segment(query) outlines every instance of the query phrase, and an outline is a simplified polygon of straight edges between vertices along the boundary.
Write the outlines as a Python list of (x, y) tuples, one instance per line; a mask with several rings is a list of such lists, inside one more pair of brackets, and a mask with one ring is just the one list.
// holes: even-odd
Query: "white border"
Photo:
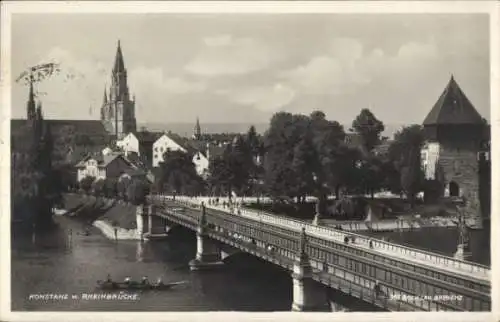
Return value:
[(499, 68), (500, 50), (500, 30), (499, 17), (500, 5), (494, 1), (444, 1), (440, 2), (398, 1), (290, 2), (286, 1), (278, 2), (203, 2), (115, 1), (106, 2), (88, 1), (81, 2), (75, 1), (5, 1), (1, 4), (1, 93), (2, 105), (0, 120), (1, 139), (0, 144), (0, 193), (1, 200), (0, 235), (0, 321), (86, 321), (101, 320), (132, 321), (145, 319), (162, 321), (197, 320), (205, 319), (220, 320), (292, 320), (308, 321), (353, 320), (359, 321), (388, 320), (414, 321), (425, 319), (445, 321), (499, 321), (499, 286), (500, 274), (495, 274), (498, 270), (500, 257), (496, 256), (500, 239), (498, 235), (500, 220), (496, 215), (491, 218), (492, 272), (492, 313), (446, 313), (442, 312), (430, 313), (300, 313), (240, 313), (228, 312), (170, 313), (166, 312), (150, 313), (117, 312), (109, 313), (77, 312), (65, 313), (48, 312), (10, 313), (10, 215), (10, 113), (11, 99), (10, 71), (11, 17), (12, 13), (219, 13), (229, 14), (240, 13), (365, 13), (369, 14), (388, 13), (489, 13), (490, 17), (491, 114), (492, 134), (492, 213), (497, 214), (500, 209), (500, 198), (493, 197), (500, 194), (500, 175), (498, 158), (500, 158), (500, 111), (499, 106), (500, 72)]

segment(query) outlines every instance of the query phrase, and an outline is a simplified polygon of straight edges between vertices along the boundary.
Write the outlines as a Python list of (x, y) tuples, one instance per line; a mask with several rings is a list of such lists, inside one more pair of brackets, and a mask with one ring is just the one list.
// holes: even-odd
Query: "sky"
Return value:
[[(243, 14), (236, 15), (194, 14), (14, 14), (12, 20), (12, 74), (14, 78), (29, 67), (42, 62), (59, 62), (61, 73), (41, 82), (38, 88), (46, 119), (98, 119), (105, 86), (109, 86), (118, 39), (120, 39), (131, 93), (136, 96), (136, 115), (138, 122), (170, 123), (175, 122), (194, 122), (198, 116), (201, 123), (267, 123), (272, 115), (279, 111), (308, 114), (315, 110), (322, 110), (328, 118), (349, 125), (362, 108), (370, 108), (377, 118), (388, 124), (421, 123), (438, 98), (452, 75), (482, 116), (490, 119), (490, 90), (489, 23), (487, 15), (437, 14)], [(24, 84), (12, 83), (12, 118), (24, 118), (28, 89)]]

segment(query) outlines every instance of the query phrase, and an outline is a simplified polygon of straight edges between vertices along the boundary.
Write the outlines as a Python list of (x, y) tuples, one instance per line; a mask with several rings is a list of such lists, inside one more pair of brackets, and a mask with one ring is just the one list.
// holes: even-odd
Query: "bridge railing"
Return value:
[[(289, 218), (284, 219), (283, 217), (265, 214), (261, 211), (257, 211), (260, 216), (272, 223), (276, 223), (294, 227), (305, 227), (307, 232), (311, 232), (335, 238), (341, 241), (347, 236), (355, 238), (357, 244), (362, 244), (369, 245), (370, 241), (373, 243), (374, 248), (400, 254), (406, 256), (410, 256), (416, 259), (427, 261), (440, 265), (448, 266), (473, 273), (478, 273), (488, 275), (490, 271), (489, 267), (474, 263), (457, 259), (444, 255), (437, 254), (430, 252), (388, 242), (349, 232), (344, 232), (328, 227), (317, 226), (304, 222)], [(250, 215), (253, 211), (254, 215), (256, 211), (246, 209), (241, 209), (242, 214)]]
[[(490, 271), (489, 267), (482, 265), (434, 253), (384, 241), (349, 232), (340, 231), (330, 227), (317, 226), (306, 222), (270, 213), (260, 210), (255, 210), (243, 207), (239, 207), (234, 210), (233, 214), (239, 214), (260, 221), (265, 221), (269, 223), (299, 229), (305, 227), (307, 233), (314, 233), (336, 239), (342, 242), (345, 237), (354, 237), (357, 244), (363, 244), (366, 246), (372, 241), (374, 248), (391, 252), (440, 265), (442, 265), (473, 273), (478, 273), (488, 275)], [(174, 201), (187, 206), (200, 208), (201, 202), (205, 202), (207, 207), (219, 210), (225, 212), (230, 212), (228, 208), (208, 204), (208, 197), (194, 197), (176, 196)], [(164, 199), (173, 200), (173, 196), (162, 195)]]

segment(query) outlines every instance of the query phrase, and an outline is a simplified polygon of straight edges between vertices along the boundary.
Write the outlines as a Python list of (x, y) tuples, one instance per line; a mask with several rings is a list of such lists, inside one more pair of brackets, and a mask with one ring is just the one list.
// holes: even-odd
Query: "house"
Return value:
[(182, 151), (191, 155), (192, 155), (192, 160), (195, 165), (198, 175), (204, 176), (208, 170), (209, 165), (209, 161), (206, 155), (199, 149), (195, 147), (193, 142), (188, 139), (182, 137), (178, 135), (171, 133), (160, 135), (160, 137), (153, 143), (153, 158), (152, 167), (159, 167), (160, 163), (164, 161), (163, 156), (165, 152), (169, 151)]
[(124, 139), (118, 140), (117, 139), (116, 146), (118, 147), (124, 152), (127, 154), (131, 152), (134, 152), (139, 153), (139, 143), (136, 136), (132, 132), (125, 135)]
[(128, 160), (120, 153), (111, 153), (106, 155), (99, 154), (97, 155), (89, 155), (84, 158), (75, 166), (77, 169), (77, 181), (79, 182), (87, 176), (95, 177), (96, 179), (103, 178), (101, 179), (112, 178), (118, 178), (124, 174), (128, 175), (130, 177), (145, 177), (147, 173), (143, 170), (138, 168)]
[(157, 132), (141, 131), (139, 132), (131, 132), (126, 135), (122, 140), (117, 141), (117, 145), (121, 150), (125, 152), (127, 156), (131, 153), (135, 153), (139, 156), (141, 161), (149, 168), (153, 167), (153, 143), (164, 134), (161, 132)]

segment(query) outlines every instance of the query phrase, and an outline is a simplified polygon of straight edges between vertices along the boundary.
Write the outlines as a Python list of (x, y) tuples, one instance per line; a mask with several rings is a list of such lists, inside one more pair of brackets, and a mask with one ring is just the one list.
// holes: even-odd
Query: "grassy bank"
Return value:
[(106, 198), (73, 193), (64, 195), (64, 207), (68, 212), (68, 216), (72, 217), (78, 220), (84, 221), (91, 224), (97, 220), (106, 222), (124, 229), (136, 229), (136, 220), (135, 216), (136, 212), (136, 206), (131, 205), (124, 202)]

